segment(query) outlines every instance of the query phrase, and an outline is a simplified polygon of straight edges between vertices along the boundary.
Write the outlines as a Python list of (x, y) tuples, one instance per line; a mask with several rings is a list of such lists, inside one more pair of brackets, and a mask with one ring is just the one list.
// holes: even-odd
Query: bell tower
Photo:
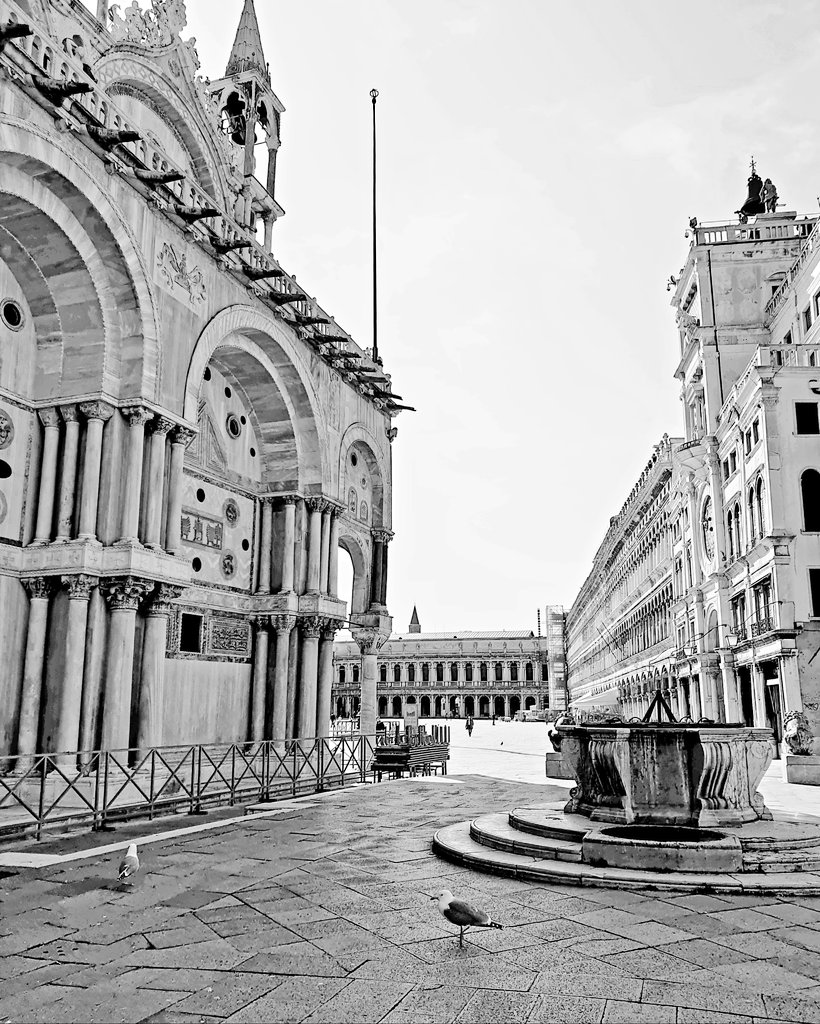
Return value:
[[(222, 116), (222, 130), (242, 152), (240, 164), (245, 179), (236, 218), (255, 230), (257, 220), (261, 218), (265, 224), (266, 248), (270, 249), (270, 235), (273, 221), (285, 213), (275, 200), (276, 157), (280, 144), (280, 118), (285, 108), (272, 89), (269, 67), (265, 59), (255, 7), (254, 0), (244, 0), (244, 5), (224, 77), (211, 83), (211, 92), (218, 101)], [(268, 161), (264, 181), (257, 174), (257, 151), (262, 145), (267, 149)]]

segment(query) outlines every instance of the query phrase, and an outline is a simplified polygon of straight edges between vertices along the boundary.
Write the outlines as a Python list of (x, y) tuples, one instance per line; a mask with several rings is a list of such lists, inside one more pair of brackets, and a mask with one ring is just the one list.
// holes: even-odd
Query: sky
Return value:
[[(693, 0), (684, 6), (661, 0), (300, 0), (257, 0), (257, 11), (274, 89), (285, 106), (276, 195), (288, 214), (274, 226), (275, 257), (364, 348), (371, 344), (371, 87), (379, 88), (379, 347), (395, 391), (418, 411), (399, 415), (393, 451), (394, 495), (388, 602), (397, 630), (405, 630), (415, 603), (424, 631), (536, 628), (536, 608), (573, 602), (608, 527), (664, 433), (682, 434), (677, 382), (678, 338), (666, 282), (686, 261), (688, 220), (729, 221), (745, 197), (750, 155), (763, 177), (772, 177), (788, 210), (816, 212), (820, 190), (815, 86), (820, 65), (820, 9), (809, 0)], [(216, 79), (224, 70), (243, 0), (188, 0), (188, 34), (196, 37), (203, 73)]]

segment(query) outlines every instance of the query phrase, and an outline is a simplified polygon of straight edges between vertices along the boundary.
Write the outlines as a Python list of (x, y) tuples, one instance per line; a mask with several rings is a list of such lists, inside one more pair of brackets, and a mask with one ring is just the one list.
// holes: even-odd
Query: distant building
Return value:
[[(383, 717), (402, 717), (406, 703), (418, 703), (420, 717), (512, 716), (519, 710), (563, 709), (565, 702), (563, 684), (557, 691), (550, 670), (549, 638), (539, 637), (531, 630), (485, 632), (423, 633), (415, 607), (407, 634), (392, 634), (378, 654), (377, 679), (378, 714)], [(356, 642), (337, 642), (334, 646), (333, 706), (336, 714), (345, 717), (358, 712), (361, 655)], [(564, 654), (561, 641), (557, 665)]]

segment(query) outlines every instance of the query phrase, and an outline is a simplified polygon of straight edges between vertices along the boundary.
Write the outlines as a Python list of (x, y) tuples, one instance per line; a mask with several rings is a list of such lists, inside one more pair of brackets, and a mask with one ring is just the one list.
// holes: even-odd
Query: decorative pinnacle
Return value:
[(379, 95), (378, 90), (374, 88), (370, 91), (370, 95), (374, 106)]

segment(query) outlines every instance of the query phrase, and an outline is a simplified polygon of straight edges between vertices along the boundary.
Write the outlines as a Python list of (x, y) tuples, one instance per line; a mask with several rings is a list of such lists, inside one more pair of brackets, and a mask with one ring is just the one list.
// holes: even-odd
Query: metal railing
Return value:
[(281, 799), (366, 781), (376, 744), (384, 741), (376, 736), (341, 736), (324, 738), (165, 747), (144, 751), (124, 750), (41, 754), (0, 758), (0, 838), (33, 831), (38, 840), (46, 828), (88, 825), (95, 831), (128, 817), (153, 817), (166, 812), (204, 813), (207, 807)]

